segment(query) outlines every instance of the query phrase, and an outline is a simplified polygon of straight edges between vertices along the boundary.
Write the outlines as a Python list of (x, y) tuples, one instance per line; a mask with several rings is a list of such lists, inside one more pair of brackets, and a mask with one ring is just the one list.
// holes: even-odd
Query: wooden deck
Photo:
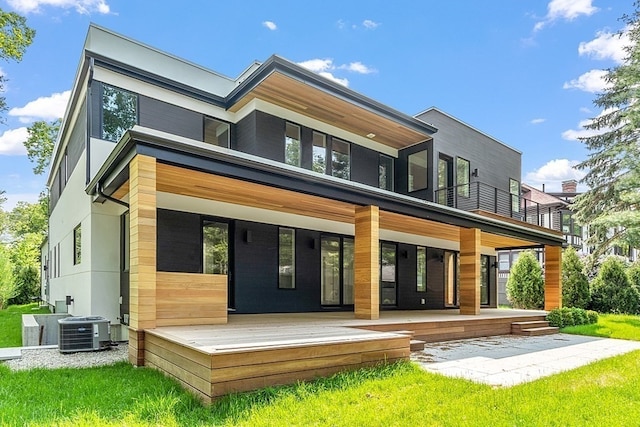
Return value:
[(546, 312), (530, 311), (482, 309), (480, 315), (460, 315), (458, 310), (426, 311), (384, 311), (378, 320), (356, 320), (352, 312), (241, 315), (230, 315), (227, 325), (171, 326), (146, 330), (144, 344), (145, 365), (157, 369), (174, 378), (204, 401), (209, 402), (221, 395), (326, 376), (341, 371), (408, 358), (410, 353), (410, 332), (418, 339), (429, 342), (482, 336), (510, 334), (512, 322), (544, 319)]

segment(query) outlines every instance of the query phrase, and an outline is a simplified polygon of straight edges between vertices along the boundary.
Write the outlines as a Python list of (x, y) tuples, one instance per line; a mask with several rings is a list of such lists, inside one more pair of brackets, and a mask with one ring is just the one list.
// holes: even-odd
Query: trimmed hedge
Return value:
[(562, 328), (569, 326), (573, 326), (587, 324), (595, 324), (598, 320), (598, 313), (594, 311), (572, 307), (574, 308), (563, 307), (563, 308), (551, 310), (548, 314), (546, 318), (550, 325), (551, 326)]

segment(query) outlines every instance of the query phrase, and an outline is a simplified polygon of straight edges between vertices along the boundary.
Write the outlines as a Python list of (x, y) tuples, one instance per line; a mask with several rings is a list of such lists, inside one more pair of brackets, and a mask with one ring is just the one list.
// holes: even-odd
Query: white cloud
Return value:
[[(584, 138), (593, 136), (610, 131), (612, 128), (592, 129), (585, 129), (585, 125), (586, 126), (590, 125), (593, 121), (593, 119), (588, 119), (578, 122), (578, 129), (571, 129), (567, 130), (562, 133), (562, 138), (566, 140), (573, 141), (577, 141), (581, 138)], [(612, 112), (616, 110), (614, 108), (610, 108), (602, 111), (598, 116), (599, 117)]]
[(28, 102), (25, 106), (13, 108), (7, 113), (11, 116), (18, 117), (22, 123), (30, 123), (37, 120), (54, 120), (63, 116), (70, 95), (70, 91), (66, 91), (61, 93), (54, 93), (50, 96), (46, 97), (41, 97), (33, 101)]
[(371, 29), (371, 30), (375, 29), (382, 24), (369, 19), (365, 19), (362, 23), (363, 26), (367, 29)]
[(0, 136), (0, 155), (17, 156), (26, 155), (26, 150), (23, 143), (28, 137), (28, 132), (26, 127), (19, 127), (21, 128), (11, 129), (4, 132)]
[(592, 114), (592, 110), (590, 110), (590, 109), (586, 107), (582, 107), (578, 110), (581, 112), (587, 114)]
[(563, 88), (566, 89), (577, 89), (592, 93), (599, 93), (608, 88), (608, 83), (604, 79), (608, 72), (604, 70), (594, 69), (583, 74), (576, 79), (564, 83)]
[(579, 44), (578, 51), (580, 56), (586, 56), (600, 60), (611, 59), (619, 64), (623, 62), (627, 54), (623, 48), (631, 43), (629, 39), (628, 32), (624, 31), (621, 35), (605, 31), (600, 31), (596, 33), (596, 38), (588, 42), (582, 42)]
[(574, 168), (580, 161), (565, 159), (555, 159), (549, 161), (539, 168), (526, 174), (523, 182), (537, 188), (541, 188), (544, 183), (546, 191), (561, 191), (561, 185), (562, 181), (571, 180), (581, 180), (584, 176), (586, 172)]
[(17, 11), (24, 14), (42, 12), (41, 7), (56, 7), (64, 9), (75, 9), (77, 13), (88, 15), (94, 12), (97, 12), (101, 14), (110, 14), (110, 7), (105, 0), (7, 0), (8, 4)]
[(342, 69), (361, 74), (368, 74), (376, 72), (376, 70), (367, 66), (359, 61), (355, 61), (357, 62), (352, 62), (348, 64), (341, 65), (339, 68)]
[(333, 75), (332, 71), (336, 69), (335, 65), (333, 63), (333, 59), (327, 58), (323, 59), (313, 59), (297, 63), (301, 66), (328, 79), (333, 81), (344, 86), (349, 86), (349, 81), (345, 78), (340, 78)]
[(535, 125), (538, 124), (544, 123), (547, 120), (544, 118), (535, 118), (530, 121), (530, 123)]
[(265, 21), (261, 24), (264, 26), (269, 29), (269, 30), (274, 31), (277, 29), (277, 25), (272, 21)]
[(547, 14), (543, 20), (535, 24), (534, 31), (538, 31), (545, 27), (548, 24), (560, 19), (571, 21), (583, 15), (590, 16), (599, 10), (598, 8), (592, 5), (592, 0), (551, 0), (547, 6)]

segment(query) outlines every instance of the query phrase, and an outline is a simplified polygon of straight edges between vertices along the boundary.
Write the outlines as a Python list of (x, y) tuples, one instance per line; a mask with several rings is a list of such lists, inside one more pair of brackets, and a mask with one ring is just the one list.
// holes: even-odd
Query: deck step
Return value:
[(394, 333), (402, 335), (406, 335), (410, 337), (413, 337), (415, 333), (415, 331), (409, 330), (399, 330), (395, 331), (391, 331)]
[(411, 339), (410, 342), (410, 351), (420, 351), (424, 350), (426, 342), (425, 344), (425, 342), (421, 340)]
[(530, 329), (549, 327), (549, 322), (544, 320), (540, 320), (536, 321), (532, 321), (514, 322), (511, 325), (511, 334), (517, 334), (523, 330)]
[(523, 329), (519, 331), (516, 335), (531, 336), (536, 336), (549, 335), (558, 333), (559, 329), (558, 327), (545, 326), (547, 327), (540, 327)]

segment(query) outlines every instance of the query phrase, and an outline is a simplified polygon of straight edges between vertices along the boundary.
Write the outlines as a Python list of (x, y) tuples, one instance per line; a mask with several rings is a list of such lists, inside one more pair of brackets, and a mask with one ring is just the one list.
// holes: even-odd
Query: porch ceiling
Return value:
[(236, 113), (249, 102), (257, 98), (304, 115), (333, 125), (364, 137), (370, 134), (374, 134), (373, 141), (398, 149), (431, 139), (428, 133), (423, 133), (359, 106), (353, 103), (309, 85), (304, 82), (277, 72), (273, 72), (238, 100), (229, 110)]
[[(157, 191), (205, 199), (318, 218), (350, 224), (354, 224), (354, 213), (357, 205), (259, 184), (182, 168), (157, 162)], [(459, 226), (407, 216), (387, 211), (380, 211), (380, 229), (458, 242), (460, 233)], [(490, 233), (481, 232), (481, 245), (485, 247), (499, 248), (537, 246), (535, 242)], [(114, 192), (113, 198), (124, 199), (130, 190), (128, 181)]]

